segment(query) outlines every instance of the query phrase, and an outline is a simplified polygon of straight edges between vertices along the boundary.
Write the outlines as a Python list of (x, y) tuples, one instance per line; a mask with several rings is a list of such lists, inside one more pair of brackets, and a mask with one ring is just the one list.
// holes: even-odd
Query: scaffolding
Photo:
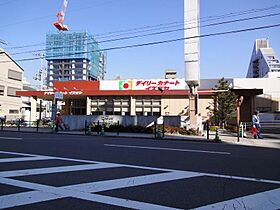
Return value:
[[(104, 79), (106, 54), (99, 48), (99, 46), (97, 42), (92, 35), (87, 32), (72, 32), (67, 31), (63, 32), (57, 32), (47, 33), (46, 40), (46, 59), (48, 62), (48, 81), (59, 80), (75, 80), (79, 79), (86, 80), (97, 80)], [(51, 71), (55, 70), (55, 66), (50, 67), (52, 63), (59, 64), (64, 63), (68, 63), (69, 66), (63, 65), (57, 68), (63, 70), (67, 70), (68, 77), (63, 76), (65, 72), (60, 73), (60, 77), (58, 71)], [(86, 70), (86, 73), (83, 73), (83, 77), (74, 77), (78, 74), (77, 72), (82, 70)], [(75, 66), (75, 62), (81, 62), (80, 65)]]

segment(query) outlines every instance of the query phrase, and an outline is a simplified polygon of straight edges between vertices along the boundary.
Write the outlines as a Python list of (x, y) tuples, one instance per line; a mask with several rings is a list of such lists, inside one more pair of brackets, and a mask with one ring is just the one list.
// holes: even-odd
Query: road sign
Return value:
[(63, 100), (63, 93), (59, 92), (55, 92), (55, 99)]

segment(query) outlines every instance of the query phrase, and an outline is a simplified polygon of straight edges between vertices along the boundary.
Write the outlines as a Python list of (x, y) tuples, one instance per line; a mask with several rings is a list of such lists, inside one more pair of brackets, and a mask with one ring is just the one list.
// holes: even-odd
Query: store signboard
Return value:
[(83, 93), (83, 91), (62, 91), (58, 92), (50, 91), (44, 91), (43, 94), (46, 95), (55, 95), (55, 98), (58, 99), (60, 99), (56, 97), (60, 97), (62, 93), (62, 97), (61, 101), (63, 99), (63, 95), (82, 95)]
[(100, 90), (164, 90), (185, 90), (186, 88), (186, 84), (184, 80), (185, 79), (135, 79), (131, 80), (114, 80), (100, 81)]

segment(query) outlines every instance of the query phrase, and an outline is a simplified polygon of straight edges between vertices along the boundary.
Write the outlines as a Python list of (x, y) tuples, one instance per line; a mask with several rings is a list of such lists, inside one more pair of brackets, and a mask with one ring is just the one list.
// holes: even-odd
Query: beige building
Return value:
[(23, 70), (4, 50), (0, 49), (0, 117), (5, 117), (6, 115), (6, 120), (14, 120), (21, 117), (21, 110), (22, 102), (21, 97), (16, 95), (16, 91), (19, 91), (23, 89)]
[(256, 97), (255, 102), (255, 109), (261, 112), (271, 113), (276, 112), (280, 112), (280, 78), (239, 78), (233, 80), (233, 85), (235, 89), (243, 89), (247, 90), (262, 89), (264, 93)]

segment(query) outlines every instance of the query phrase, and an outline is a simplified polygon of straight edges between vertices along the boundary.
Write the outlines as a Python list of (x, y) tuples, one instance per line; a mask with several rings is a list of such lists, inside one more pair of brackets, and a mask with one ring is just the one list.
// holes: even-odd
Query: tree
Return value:
[(223, 78), (221, 78), (215, 86), (214, 90), (216, 90), (216, 92), (214, 96), (213, 97), (213, 101), (208, 108), (210, 112), (211, 113), (212, 113), (215, 124), (216, 125), (222, 126), (226, 126), (231, 117), (233, 112), (235, 111), (236, 105), (236, 103), (237, 95), (230, 91), (230, 87), (229, 86), (228, 81)]

